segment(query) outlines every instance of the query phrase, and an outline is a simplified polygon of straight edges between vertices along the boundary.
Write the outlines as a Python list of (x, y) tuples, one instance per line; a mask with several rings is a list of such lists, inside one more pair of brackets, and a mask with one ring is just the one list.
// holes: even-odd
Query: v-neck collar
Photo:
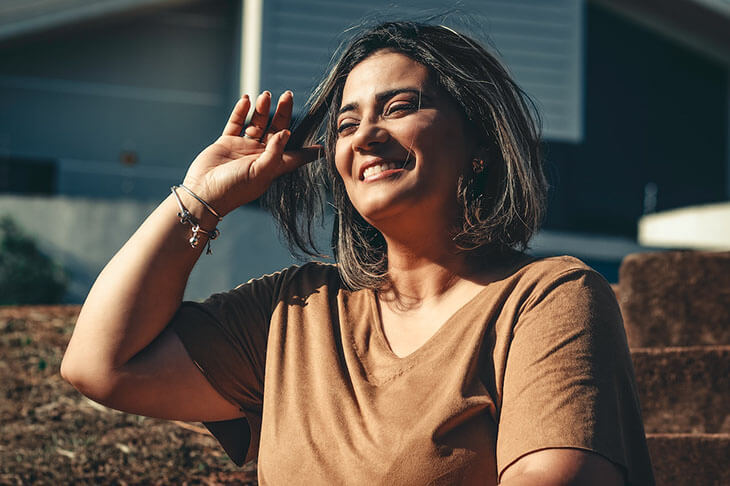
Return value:
[(443, 322), (436, 332), (420, 346), (408, 355), (400, 357), (393, 352), (385, 336), (375, 290), (366, 289), (350, 294), (349, 311), (356, 313), (351, 317), (358, 322), (357, 329), (351, 328), (346, 331), (349, 335), (356, 355), (368, 377), (370, 383), (379, 386), (397, 378), (424, 361), (430, 361), (449, 349), (453, 343), (452, 335), (465, 332), (465, 328), (473, 325), (482, 318), (474, 315), (476, 305), (485, 304), (488, 294), (499, 291), (505, 278), (535, 259), (526, 255), (520, 255), (507, 265), (499, 277), (487, 284)]
[(472, 325), (472, 319), (459, 319), (478, 303), (490, 289), (489, 284), (451, 315), (429, 339), (407, 356), (400, 357), (393, 352), (385, 337), (377, 304), (377, 298), (373, 290), (362, 290), (361, 296), (365, 301), (362, 309), (365, 313), (360, 317), (365, 321), (360, 324), (366, 326), (367, 330), (364, 334), (360, 334), (360, 338), (368, 341), (360, 343), (358, 339), (353, 339), (354, 350), (370, 383), (376, 386), (381, 386), (396, 379), (421, 363), (435, 358), (446, 349), (451, 341), (450, 336), (463, 330), (463, 327)]
[(405, 363), (413, 360), (417, 360), (420, 354), (427, 353), (433, 348), (438, 346), (442, 334), (447, 334), (452, 328), (458, 327), (453, 321), (467, 309), (471, 307), (475, 301), (480, 300), (481, 296), (485, 293), (491, 284), (487, 284), (443, 321), (436, 331), (423, 343), (417, 348), (410, 353), (402, 357), (397, 355), (392, 349), (385, 334), (381, 313), (378, 306), (378, 301), (376, 291), (372, 290), (368, 290), (368, 299), (370, 304), (371, 314), (371, 320), (378, 344), (384, 356), (387, 356), (390, 360)]

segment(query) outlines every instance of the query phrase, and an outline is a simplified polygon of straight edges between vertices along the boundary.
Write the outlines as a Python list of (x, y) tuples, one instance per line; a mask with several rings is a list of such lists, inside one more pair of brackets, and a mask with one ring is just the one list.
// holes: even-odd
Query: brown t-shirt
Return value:
[[(504, 277), (492, 282), (454, 314), (421, 348), (401, 359), (391, 351), (384, 336), (373, 290), (345, 290), (334, 265), (311, 263), (252, 280), (230, 292), (213, 296), (202, 304), (185, 304), (173, 326), (188, 352), (218, 392), (241, 409), (249, 422), (251, 437), (248, 459), (258, 458), (259, 483), (263, 485), (322, 484), (372, 485), (495, 484), (505, 468), (527, 453), (547, 448), (577, 448), (596, 452), (623, 468), (631, 485), (654, 484), (641, 418), (632, 366), (619, 309), (607, 281), (583, 263), (569, 256), (535, 260), (523, 257)], [(218, 427), (215, 432), (225, 442), (226, 426)]]

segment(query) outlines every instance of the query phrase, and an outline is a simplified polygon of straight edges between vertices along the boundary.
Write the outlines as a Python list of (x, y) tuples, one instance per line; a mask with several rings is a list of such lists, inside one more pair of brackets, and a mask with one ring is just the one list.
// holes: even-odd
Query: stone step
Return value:
[(718, 344), (730, 344), (730, 252), (673, 251), (665, 252), (632, 254), (625, 257), (619, 271), (619, 287), (617, 292), (623, 315), (630, 347), (711, 345)]
[(723, 346), (703, 346), (660, 348), (636, 348), (631, 350), (646, 433), (730, 433), (730, 345)]
[(647, 434), (647, 442), (652, 461), (657, 486), (725, 486), (730, 485), (730, 468), (727, 463), (730, 456), (730, 434)]

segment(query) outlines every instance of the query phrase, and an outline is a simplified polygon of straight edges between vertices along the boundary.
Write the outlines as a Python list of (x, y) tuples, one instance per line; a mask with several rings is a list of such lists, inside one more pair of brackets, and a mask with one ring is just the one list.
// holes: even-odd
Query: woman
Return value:
[[(270, 93), (259, 95), (250, 124), (244, 122), (252, 102), (245, 96), (237, 103), (221, 137), (194, 160), (181, 186), (159, 206), (105, 268), (88, 295), (62, 365), (63, 376), (93, 400), (128, 412), (171, 419), (205, 421), (235, 459), (258, 459), (260, 484), (589, 484), (593, 485), (648, 484), (653, 482), (621, 316), (610, 288), (600, 276), (576, 259), (565, 257), (536, 260), (521, 253), (539, 223), (545, 190), (534, 125), (521, 93), (494, 57), (472, 40), (446, 27), (403, 22), (382, 24), (355, 37), (313, 97), (308, 113), (289, 142), (292, 93), (283, 93), (269, 124)], [(320, 197), (314, 190), (319, 179), (328, 181), (337, 216), (332, 239), (338, 265), (312, 263), (264, 276), (200, 304), (180, 302), (188, 275), (221, 216), (264, 194), (293, 244), (312, 253), (309, 225)], [(248, 429), (235, 428), (245, 417)]]

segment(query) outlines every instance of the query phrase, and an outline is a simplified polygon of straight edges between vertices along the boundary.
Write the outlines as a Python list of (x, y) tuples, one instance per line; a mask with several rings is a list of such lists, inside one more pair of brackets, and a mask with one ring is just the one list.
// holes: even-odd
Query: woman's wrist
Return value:
[(193, 220), (203, 229), (207, 231), (211, 231), (216, 228), (224, 215), (218, 209), (201, 195), (202, 191), (198, 192), (186, 184), (182, 184), (179, 186), (174, 186), (174, 191), (185, 209), (191, 214)]
[[(211, 207), (217, 216), (224, 217), (241, 204), (231, 204), (231, 194), (228, 194), (224, 191), (217, 190), (214, 184), (210, 184), (197, 178), (186, 177), (180, 184), (189, 190)], [(198, 200), (195, 206), (202, 205)], [(183, 189), (180, 193), (188, 192)]]
[[(204, 200), (188, 188), (183, 185), (176, 185), (171, 187), (171, 196), (174, 200), (178, 210), (176, 214), (180, 224), (190, 228), (188, 243), (192, 249), (207, 247), (206, 254), (212, 254), (211, 241), (215, 239), (220, 235), (220, 231), (217, 226), (222, 219), (219, 213)], [(187, 207), (193, 207), (192, 211)], [(186, 202), (181, 198), (185, 197)]]
[(181, 185), (172, 187), (174, 193), (176, 188), (180, 188), (191, 196), (201, 204), (202, 204), (209, 213), (216, 217), (218, 221), (222, 220), (221, 214), (217, 211), (204, 199), (199, 196), (194, 192), (183, 184), (179, 184)]

